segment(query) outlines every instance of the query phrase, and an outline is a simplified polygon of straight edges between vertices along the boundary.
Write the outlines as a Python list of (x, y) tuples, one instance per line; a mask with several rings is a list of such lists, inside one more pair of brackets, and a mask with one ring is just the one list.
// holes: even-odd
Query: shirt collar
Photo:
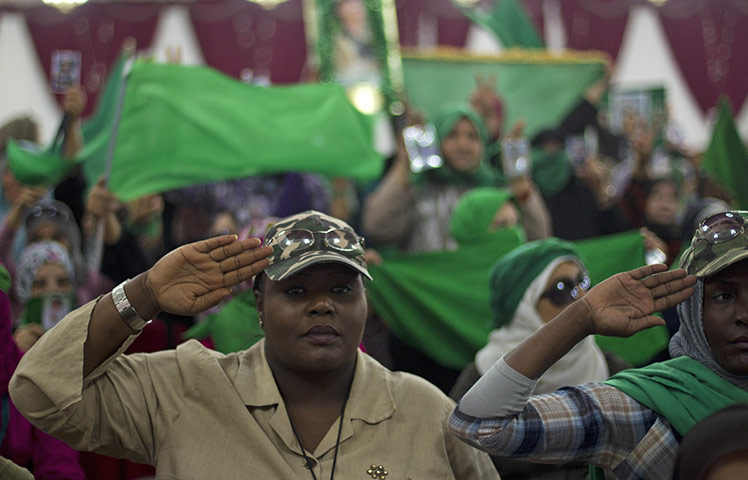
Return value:
[[(349, 418), (362, 420), (368, 423), (378, 423), (392, 416), (396, 409), (395, 403), (388, 377), (388, 370), (372, 358), (359, 350), (357, 354), (357, 363), (346, 413)], [(265, 356), (263, 339), (242, 354), (235, 382), (235, 387), (246, 406), (260, 407), (280, 404), (282, 399)]]

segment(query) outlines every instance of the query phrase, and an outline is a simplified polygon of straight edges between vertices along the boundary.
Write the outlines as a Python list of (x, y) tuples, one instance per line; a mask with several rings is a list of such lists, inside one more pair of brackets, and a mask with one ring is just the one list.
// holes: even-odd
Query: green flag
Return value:
[(489, 13), (485, 13), (474, 7), (467, 7), (460, 9), (470, 20), (495, 34), (505, 48), (519, 47), (526, 48), (544, 48), (544, 43), (523, 7), (515, 0), (497, 0)]
[(250, 289), (236, 295), (224, 304), (219, 311), (209, 314), (206, 319), (191, 328), (183, 334), (183, 338), (192, 338), (199, 339), (210, 337), (213, 341), (215, 349), (223, 353), (229, 353), (247, 349), (263, 338), (264, 332), (260, 327), (254, 294)]
[(422, 351), (441, 364), (456, 369), (462, 368), (473, 359), (475, 352), (485, 344), (489, 331), (490, 312), (488, 298), (489, 270), (494, 261), (522, 243), (523, 235), (518, 229), (507, 229), (497, 232), (491, 241), (463, 247), (458, 250), (386, 256), (381, 265), (372, 265), (368, 268), (374, 280), (367, 285), (367, 293), (372, 304), (398, 338)]
[[(513, 229), (508, 229), (492, 242), (462, 247), (454, 251), (433, 252), (418, 254), (386, 256), (382, 264), (368, 267), (374, 280), (366, 287), (370, 301), (398, 338), (420, 350), (439, 363), (450, 368), (460, 369), (473, 361), (475, 353), (486, 344), (491, 329), (488, 280), (491, 267), (498, 258), (520, 244), (522, 236)], [(625, 270), (636, 268), (644, 264), (643, 240), (638, 230), (576, 242), (585, 260), (593, 283)], [(647, 360), (666, 345), (668, 335), (661, 330), (626, 339), (600, 337), (606, 348), (613, 351), (632, 363), (640, 364), (642, 358)]]
[[(356, 110), (347, 98), (342, 87), (335, 85), (303, 85), (276, 87), (262, 87), (244, 84), (205, 67), (159, 64), (136, 61), (126, 78), (125, 91), (108, 185), (111, 191), (125, 201), (144, 195), (202, 183), (290, 171), (309, 172), (367, 180), (378, 178), (384, 161), (373, 147), (373, 120)], [(76, 160), (86, 162), (84, 170), (89, 181), (94, 182), (105, 170), (106, 151), (111, 134), (119, 93), (115, 84), (86, 140), (90, 144)], [(24, 169), (17, 164), (11, 167), (19, 180), (24, 181)]]
[(468, 99), (476, 86), (475, 76), (497, 76), (497, 91), (504, 105), (504, 131), (508, 131), (519, 119), (525, 120), (525, 135), (531, 137), (544, 128), (555, 128), (579, 101), (587, 87), (604, 75), (604, 57), (595, 53), (581, 52), (553, 55), (544, 51), (531, 50), (507, 52), (500, 56), (469, 55), (461, 51), (442, 50), (437, 54), (405, 53), (402, 58), (406, 90), (409, 103), (432, 119), (444, 103)]
[(711, 140), (707, 149), (702, 156), (702, 166), (706, 172), (721, 184), (733, 197), (735, 206), (741, 209), (748, 209), (748, 152), (737, 130), (727, 99), (723, 97), (719, 100), (717, 121), (714, 126)]

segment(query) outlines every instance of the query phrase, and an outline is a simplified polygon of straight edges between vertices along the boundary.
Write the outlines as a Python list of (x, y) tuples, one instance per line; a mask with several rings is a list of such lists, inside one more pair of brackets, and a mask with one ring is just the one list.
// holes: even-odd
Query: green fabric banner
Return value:
[(184, 338), (202, 339), (208, 337), (212, 339), (215, 349), (223, 353), (230, 353), (244, 350), (252, 346), (264, 336), (264, 331), (260, 328), (255, 298), (251, 290), (246, 290), (231, 298), (219, 311), (209, 314), (206, 319), (191, 328), (183, 334)]
[[(497, 0), (490, 12), (485, 13), (474, 7), (461, 8), (461, 11), (472, 21), (496, 35), (504, 48), (520, 47), (527, 48), (544, 48), (543, 41), (522, 5), (516, 0)], [(455, 2), (459, 7), (459, 2)]]
[(735, 206), (741, 209), (748, 209), (748, 158), (748, 153), (736, 127), (730, 107), (726, 98), (722, 97), (719, 102), (717, 120), (714, 126), (711, 140), (707, 149), (702, 155), (702, 167), (727, 190), (733, 197)]
[[(488, 281), (490, 269), (497, 259), (521, 243), (521, 236), (516, 230), (508, 229), (493, 241), (449, 251), (386, 256), (382, 264), (368, 267), (374, 280), (368, 285), (368, 295), (373, 306), (400, 339), (420, 350), (444, 366), (460, 369), (473, 361), (475, 353), (484, 346), (491, 330)], [(576, 242), (585, 260), (594, 284), (614, 274), (642, 266), (644, 262), (643, 240), (638, 230)], [(606, 347), (631, 362), (642, 357), (648, 359), (666, 344), (668, 335), (664, 332), (664, 342), (659, 335), (639, 337), (635, 336), (627, 339), (601, 337)]]
[(529, 137), (543, 129), (556, 127), (580, 99), (586, 88), (604, 75), (604, 55), (593, 52), (580, 52), (555, 55), (542, 51), (526, 50), (509, 51), (500, 56), (486, 56), (470, 55), (462, 51), (451, 51), (443, 50), (434, 55), (411, 52), (404, 53), (402, 59), (408, 101), (432, 120), (441, 106), (447, 102), (468, 100), (476, 85), (476, 75), (497, 77), (497, 91), (503, 101), (506, 132), (519, 119), (526, 121), (525, 134)]
[[(273, 87), (246, 85), (208, 68), (136, 61), (127, 76), (124, 99), (108, 187), (124, 201), (147, 194), (179, 188), (194, 184), (289, 171), (309, 172), (367, 180), (378, 178), (383, 166), (383, 160), (373, 147), (373, 119), (358, 112), (348, 100), (342, 87), (335, 85), (304, 85)], [(90, 182), (96, 180), (105, 170), (105, 159), (119, 96), (116, 83), (102, 104), (93, 124), (85, 131), (87, 146), (75, 160), (86, 162), (84, 170)], [(20, 181), (26, 181), (24, 166), (17, 163), (11, 167)]]

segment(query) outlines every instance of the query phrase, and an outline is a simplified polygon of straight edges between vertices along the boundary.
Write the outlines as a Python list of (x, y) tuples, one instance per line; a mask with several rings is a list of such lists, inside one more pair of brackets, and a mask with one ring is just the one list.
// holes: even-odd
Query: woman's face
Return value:
[(32, 298), (36, 298), (51, 294), (68, 294), (73, 293), (73, 288), (71, 280), (67, 272), (63, 266), (57, 263), (47, 262), (42, 265), (37, 271), (32, 284)]
[(29, 239), (29, 243), (45, 240), (53, 241), (58, 243), (68, 251), (70, 251), (71, 246), (67, 237), (60, 230), (56, 224), (52, 223), (45, 223), (38, 226), (33, 238)]
[[(542, 292), (551, 292), (561, 283), (567, 285), (576, 284), (584, 273), (577, 263), (571, 261), (567, 261), (560, 264), (555, 268), (545, 286)], [(560, 304), (554, 301), (552, 297), (544, 295), (540, 298), (536, 304), (536, 310), (543, 322), (548, 323), (574, 301), (584, 296), (586, 290), (580, 288), (579, 293), (575, 299), (565, 295), (559, 295), (564, 301)]]
[(728, 372), (735, 375), (748, 375), (748, 260), (743, 260), (705, 279), (704, 286), (703, 315), (704, 333), (716, 361)]
[(503, 204), (495, 214), (492, 222), (489, 227), (489, 231), (494, 231), (503, 228), (515, 227), (519, 222), (519, 212), (512, 202), (508, 201)]
[(257, 294), (257, 303), (265, 334), (265, 348), (268, 361), (273, 368), (281, 367), (296, 373), (323, 373), (346, 367), (354, 361), (357, 349), (361, 341), (367, 310), (365, 291), (361, 274), (340, 263), (314, 265), (286, 279), (279, 281), (271, 281), (265, 276), (263, 280), (262, 292)]
[(646, 199), (644, 211), (645, 218), (651, 223), (655, 225), (672, 225), (677, 223), (678, 201), (678, 192), (675, 185), (667, 181), (661, 181), (654, 186)]
[(483, 151), (483, 145), (477, 130), (469, 119), (462, 117), (456, 124), (447, 136), (441, 143), (441, 149), (445, 162), (456, 171), (468, 173), (476, 170), (480, 164)]

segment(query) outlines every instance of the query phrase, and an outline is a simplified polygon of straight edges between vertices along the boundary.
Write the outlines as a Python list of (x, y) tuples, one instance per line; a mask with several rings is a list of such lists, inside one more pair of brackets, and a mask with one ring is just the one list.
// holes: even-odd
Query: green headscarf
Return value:
[(573, 173), (573, 168), (569, 162), (566, 152), (563, 149), (553, 153), (548, 153), (538, 149), (533, 149), (531, 153), (532, 159), (532, 174), (533, 180), (540, 190), (542, 195), (547, 198), (555, 195), (568, 185), (570, 179)]
[(417, 176), (415, 181), (416, 185), (426, 179), (442, 183), (465, 183), (474, 186), (500, 186), (505, 183), (499, 174), (492, 169), (485, 161), (487, 135), (485, 126), (480, 116), (466, 102), (457, 102), (448, 104), (441, 108), (434, 119), (434, 123), (439, 143), (446, 138), (462, 118), (467, 118), (476, 129), (480, 140), (483, 145), (483, 151), (478, 168), (471, 172), (459, 172), (455, 170), (445, 162), (441, 167), (432, 170), (428, 170)]
[(508, 201), (512, 198), (511, 192), (503, 188), (481, 187), (471, 190), (463, 195), (455, 207), (449, 225), (451, 235), (462, 245), (471, 244), (489, 239), (496, 232), (489, 230), (496, 212)]
[(513, 250), (498, 260), (491, 269), (489, 281), (490, 291), (490, 299), (494, 328), (498, 328), (511, 321), (525, 292), (538, 275), (554, 260), (561, 257), (572, 257), (583, 260), (581, 254), (573, 244), (556, 238), (551, 237), (546, 239), (529, 242)]

